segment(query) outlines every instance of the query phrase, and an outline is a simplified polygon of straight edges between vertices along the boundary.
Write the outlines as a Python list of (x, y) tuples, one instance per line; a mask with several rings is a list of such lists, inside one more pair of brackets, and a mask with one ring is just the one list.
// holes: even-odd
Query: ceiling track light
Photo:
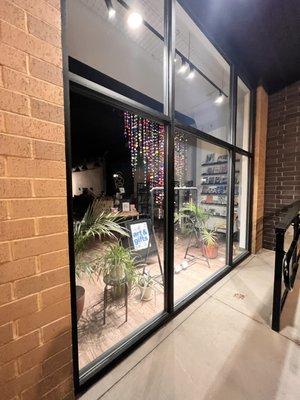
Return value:
[(195, 71), (191, 66), (189, 74), (187, 75), (187, 79), (191, 80), (194, 79), (195, 75)]
[(137, 11), (133, 11), (129, 13), (127, 21), (128, 24), (131, 29), (138, 29), (143, 23), (143, 19), (140, 13), (136, 12)]
[(105, 0), (106, 6), (107, 6), (109, 19), (111, 19), (115, 17), (116, 11), (113, 6), (111, 0)]
[(224, 96), (221, 92), (220, 90), (218, 97), (215, 99), (214, 103), (219, 105), (223, 103), (224, 100)]
[(185, 61), (183, 61), (181, 66), (180, 67), (178, 71), (178, 73), (182, 75), (188, 70), (189, 64)]

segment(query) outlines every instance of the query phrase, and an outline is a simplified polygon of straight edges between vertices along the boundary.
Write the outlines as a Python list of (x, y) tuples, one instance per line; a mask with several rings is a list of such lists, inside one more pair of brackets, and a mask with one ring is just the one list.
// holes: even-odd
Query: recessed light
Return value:
[(131, 29), (135, 29), (139, 28), (142, 24), (143, 23), (143, 19), (141, 15), (137, 12), (131, 12), (128, 17), (127, 22), (129, 26)]

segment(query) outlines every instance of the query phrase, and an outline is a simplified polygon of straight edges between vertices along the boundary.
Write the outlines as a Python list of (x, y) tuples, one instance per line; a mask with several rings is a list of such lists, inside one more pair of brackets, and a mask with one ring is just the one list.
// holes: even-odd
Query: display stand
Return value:
[(189, 250), (192, 246), (191, 241), (192, 243), (193, 235), (196, 239), (196, 241), (199, 245), (199, 250), (203, 246), (203, 242), (199, 236), (194, 232), (194, 233), (190, 235), (187, 247), (185, 253), (184, 259), (186, 259), (189, 261), (193, 261), (200, 260), (204, 259), (208, 265), (209, 268), (211, 268), (210, 263), (208, 258), (204, 253), (201, 258), (194, 255), (189, 253)]

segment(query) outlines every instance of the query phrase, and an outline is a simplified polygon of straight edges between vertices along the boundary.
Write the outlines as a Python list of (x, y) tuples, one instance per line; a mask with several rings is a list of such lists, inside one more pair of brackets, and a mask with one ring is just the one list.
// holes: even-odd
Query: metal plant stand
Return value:
[(113, 289), (117, 287), (123, 288), (124, 286), (124, 291), (125, 303), (124, 301), (125, 307), (125, 322), (127, 322), (128, 318), (128, 283), (126, 280), (126, 278), (120, 279), (115, 280), (108, 277), (104, 277), (105, 288), (104, 289), (104, 300), (103, 321), (103, 325), (105, 325), (106, 321), (106, 310), (108, 303), (108, 294), (109, 288)]

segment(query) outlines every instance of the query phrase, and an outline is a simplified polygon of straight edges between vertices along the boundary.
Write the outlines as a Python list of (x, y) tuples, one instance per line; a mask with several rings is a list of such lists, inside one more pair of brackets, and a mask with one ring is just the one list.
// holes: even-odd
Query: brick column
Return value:
[(67, 244), (65, 152), (64, 135), (60, 0), (1, 0), (0, 15), (0, 241), (0, 397), (6, 400), (72, 399), (72, 378), (69, 279)]
[(254, 166), (253, 189), (253, 203), (252, 226), (252, 252), (255, 253), (262, 248), (263, 236), (264, 199), (265, 179), (266, 142), (267, 132), (268, 104), (268, 96), (263, 87), (261, 86), (257, 88), (256, 107), (256, 129), (254, 143)]
[(278, 211), (295, 201), (300, 199), (300, 81), (299, 81), (274, 94), (269, 97), (268, 131), (267, 138), (266, 175), (265, 205), (264, 228), (263, 243), (265, 248), (274, 249), (275, 241), (274, 228), (278, 218), (277, 217)]

